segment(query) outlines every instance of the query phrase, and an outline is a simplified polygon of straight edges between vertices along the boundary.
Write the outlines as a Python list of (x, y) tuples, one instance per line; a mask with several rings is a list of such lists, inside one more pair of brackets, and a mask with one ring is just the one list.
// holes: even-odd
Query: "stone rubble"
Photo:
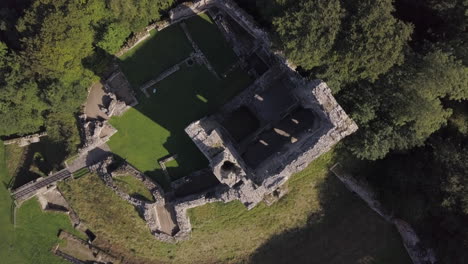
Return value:
[(3, 143), (5, 144), (3, 145), (18, 144), (19, 147), (24, 147), (30, 145), (30, 144), (40, 142), (40, 138), (46, 136), (47, 136), (47, 132), (40, 132), (42, 133), (38, 133), (31, 135), (29, 135), (13, 139), (5, 140)]

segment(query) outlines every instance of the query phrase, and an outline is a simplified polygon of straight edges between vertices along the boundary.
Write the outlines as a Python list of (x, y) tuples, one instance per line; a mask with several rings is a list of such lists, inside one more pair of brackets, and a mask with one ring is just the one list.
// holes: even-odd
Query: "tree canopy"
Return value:
[(324, 1), (318, 0), (310, 1), (302, 0), (297, 4), (292, 6), (273, 21), (274, 30), (278, 34), (279, 44), (285, 51), (288, 58), (305, 70), (309, 70), (312, 76), (324, 79), (335, 91), (339, 91), (344, 85), (361, 80), (376, 81), (381, 74), (387, 72), (393, 65), (403, 63), (403, 50), (412, 32), (412, 26), (395, 18), (392, 14), (395, 10), (392, 4), (392, 0), (376, 1), (369, 0), (351, 1)]
[(459, 100), (468, 98), (468, 68), (450, 54), (437, 50), (422, 56), (415, 54), (408, 58), (406, 63), (394, 69), (373, 84), (367, 82), (354, 84), (348, 89), (344, 90), (340, 96), (348, 109), (361, 128), (349, 142), (349, 147), (357, 157), (374, 160), (383, 157), (392, 150), (406, 150), (416, 146), (421, 146), (430, 135), (446, 124), (451, 114), (451, 110), (444, 107), (442, 100), (446, 98)]
[(159, 19), (162, 11), (172, 5), (173, 0), (147, 0), (141, 1), (113, 0), (109, 1), (97, 0), (70, 1), (66, 0), (32, 0), (19, 3), (6, 2), (0, 5), (0, 13), (8, 14), (0, 20), (0, 121), (3, 125), (0, 129), (0, 135), (22, 135), (46, 129), (54, 140), (68, 142), (72, 150), (79, 142), (79, 135), (74, 117), (87, 94), (86, 90), (92, 82), (98, 79), (95, 67), (101, 66), (87, 63), (89, 61), (95, 62), (104, 60), (103, 56), (110, 56), (120, 48), (132, 32), (141, 30), (152, 21)]

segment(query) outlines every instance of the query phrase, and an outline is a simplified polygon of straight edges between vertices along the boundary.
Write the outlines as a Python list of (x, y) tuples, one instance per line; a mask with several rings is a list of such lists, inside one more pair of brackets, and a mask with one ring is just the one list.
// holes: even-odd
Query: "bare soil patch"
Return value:
[(92, 85), (91, 89), (86, 102), (85, 109), (85, 113), (87, 117), (95, 119), (101, 118), (103, 119), (107, 119), (109, 118), (106, 113), (100, 110), (100, 106), (103, 106), (105, 102), (104, 101), (104, 97), (106, 96), (102, 84), (98, 82)]

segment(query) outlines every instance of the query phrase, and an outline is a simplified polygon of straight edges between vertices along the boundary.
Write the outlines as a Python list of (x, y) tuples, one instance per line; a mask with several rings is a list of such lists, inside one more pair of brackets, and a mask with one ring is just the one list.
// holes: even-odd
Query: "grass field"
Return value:
[(221, 75), (228, 70), (231, 65), (237, 61), (237, 57), (212, 19), (209, 15), (204, 13), (197, 16), (194, 16), (186, 20), (187, 27), (193, 39), (213, 66), (218, 74)]
[(331, 164), (333, 153), (329, 153), (318, 159), (304, 171), (292, 177), (289, 183), (289, 193), (281, 200), (269, 207), (262, 204), (249, 211), (239, 202), (209, 204), (189, 210), (193, 228), (191, 239), (177, 244), (165, 244), (154, 239), (149, 233), (145, 224), (131, 206), (107, 189), (98, 177), (89, 175), (76, 181), (71, 181), (62, 189), (78, 213), (98, 236), (112, 241), (112, 248), (126, 255), (133, 255), (156, 262), (187, 263), (352, 263), (406, 264), (410, 262), (399, 237), (393, 226), (386, 223), (353, 194), (346, 190), (342, 184), (327, 172)]
[[(3, 142), (0, 140), (0, 180), (2, 183), (0, 190), (0, 263), (17, 264), (66, 264), (67, 262), (53, 255), (49, 250), (58, 242), (57, 233), (59, 229), (65, 229), (72, 233), (76, 233), (71, 226), (69, 219), (65, 214), (55, 213), (43, 213), (36, 199), (32, 199), (24, 203), (17, 211), (17, 224), (15, 229), (12, 223), (11, 199), (5, 184), (11, 179), (6, 168), (5, 160), (10, 161), (10, 157), (5, 157)], [(15, 155), (11, 160), (17, 160)]]
[(123, 191), (130, 195), (130, 196), (144, 199), (148, 201), (154, 202), (154, 198), (151, 193), (145, 186), (141, 181), (130, 175), (124, 175), (122, 176), (118, 176), (114, 178), (114, 183)]
[(147, 39), (121, 57), (120, 57), (122, 69), (131, 84), (136, 88), (151, 79), (156, 77), (165, 70), (188, 57), (192, 51), (191, 45), (179, 25), (173, 25), (159, 32), (155, 30), (150, 32), (151, 36)]
[(190, 67), (186, 66), (156, 85), (157, 92), (149, 98), (140, 98), (140, 104), (128, 111), (122, 117), (113, 117), (109, 122), (120, 131), (114, 135), (108, 143), (112, 151), (125, 159), (140, 170), (155, 178), (163, 184), (170, 179), (165, 179), (157, 161), (170, 154), (178, 154), (177, 161), (178, 167), (167, 167), (172, 180), (184, 176), (193, 171), (207, 166), (207, 161), (184, 131), (185, 127), (191, 123), (214, 111), (222, 105), (250, 83), (250, 79), (247, 74), (240, 70), (233, 71), (228, 77), (221, 80), (216, 79), (204, 66), (196, 65)]
[(13, 178), (15, 174), (17, 169), (21, 166), (24, 161), (27, 148), (23, 147), (19, 147), (15, 144), (10, 144), (12, 145), (7, 145), (4, 147), (5, 157), (8, 155), (8, 162), (6, 163), (7, 171), (8, 175), (11, 175)]

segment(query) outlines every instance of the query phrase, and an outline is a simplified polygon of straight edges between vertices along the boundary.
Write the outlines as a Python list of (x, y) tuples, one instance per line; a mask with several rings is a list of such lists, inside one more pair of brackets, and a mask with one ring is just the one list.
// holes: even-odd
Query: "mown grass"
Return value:
[(184, 131), (185, 127), (191, 123), (213, 112), (252, 82), (248, 75), (239, 69), (234, 71), (226, 78), (220, 80), (215, 78), (203, 65), (194, 65), (190, 67), (186, 66), (154, 86), (158, 91), (149, 98), (144, 97), (140, 98), (140, 104), (129, 110), (122, 117), (113, 117), (109, 122), (119, 130), (108, 143), (112, 151), (125, 159), (140, 170), (155, 178), (162, 184), (167, 183), (168, 179), (165, 179), (159, 165), (158, 160), (170, 154), (177, 154), (177, 167), (167, 167), (172, 180), (182, 177), (195, 170), (201, 169), (207, 166), (207, 161)]
[(149, 260), (176, 263), (238, 263), (242, 262), (263, 263), (410, 263), (396, 231), (392, 226), (386, 223), (360, 200), (348, 191), (332, 176), (328, 174), (328, 169), (332, 162), (333, 153), (328, 153), (317, 160), (301, 173), (294, 175), (289, 183), (289, 193), (278, 202), (269, 207), (262, 204), (249, 211), (238, 201), (226, 204), (215, 203), (191, 209), (189, 213), (193, 228), (190, 240), (174, 244), (167, 244), (157, 241), (150, 235), (144, 222), (138, 216), (133, 207), (115, 195), (111, 190), (107, 189), (97, 176), (92, 175), (67, 183), (67, 187), (62, 189), (76, 211), (101, 238), (111, 241), (114, 249), (119, 249), (122, 254), (141, 257)]
[(121, 190), (125, 192), (131, 196), (136, 197), (141, 199), (142, 198), (148, 201), (154, 202), (154, 198), (150, 191), (149, 191), (141, 181), (130, 175), (124, 175), (122, 176), (118, 176), (114, 178), (114, 182)]
[(11, 177), (14, 177), (18, 169), (22, 164), (23, 161), (24, 163), (25, 155), (26, 150), (27, 152), (27, 147), (20, 147), (16, 144), (12, 144), (10, 145), (6, 145), (5, 148), (5, 157), (8, 157), (8, 161), (6, 164), (8, 175), (11, 175)]
[(193, 39), (215, 69), (218, 74), (221, 75), (228, 70), (231, 65), (235, 63), (238, 58), (220, 31), (215, 23), (209, 15), (205, 13), (203, 13), (197, 16), (194, 16), (186, 20), (187, 27)]
[(86, 167), (84, 168), (82, 168), (77, 171), (73, 173), (73, 178), (76, 179), (80, 178), (86, 175), (90, 172), (88, 168)]
[(183, 60), (188, 57), (193, 50), (190, 43), (187, 39), (184, 33), (178, 24), (169, 27), (161, 31), (154, 30), (150, 32), (151, 36), (138, 45), (121, 57), (120, 57), (122, 69), (131, 84), (136, 88), (151, 79), (156, 77), (170, 67)]
[(17, 221), (15, 229), (12, 222), (11, 198), (5, 185), (11, 178), (6, 168), (5, 160), (11, 160), (8, 156), (6, 159), (2, 141), (0, 141), (0, 180), (2, 184), (0, 188), (0, 263), (17, 264), (66, 264), (67, 262), (53, 255), (50, 250), (55, 244), (59, 242), (57, 235), (59, 229), (64, 229), (72, 233), (76, 233), (71, 226), (69, 219), (65, 214), (55, 213), (43, 213), (36, 199), (32, 199), (22, 204), (17, 213)]

